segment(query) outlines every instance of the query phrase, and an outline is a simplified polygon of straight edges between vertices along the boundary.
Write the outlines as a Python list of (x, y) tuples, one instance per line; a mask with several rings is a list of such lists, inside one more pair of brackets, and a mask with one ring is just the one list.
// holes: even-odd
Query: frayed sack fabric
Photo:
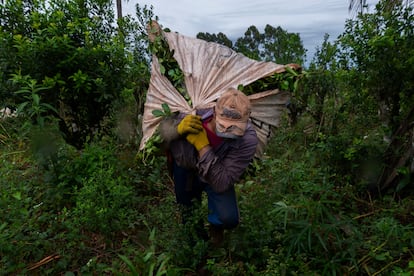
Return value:
[[(259, 62), (246, 57), (223, 45), (181, 35), (177, 33), (160, 31), (168, 43), (170, 50), (174, 50), (174, 57), (183, 73), (186, 89), (192, 104), (190, 105), (165, 76), (161, 74), (160, 68), (156, 55), (152, 57), (151, 77), (144, 107), (142, 126), (143, 136), (140, 145), (140, 150), (144, 149), (146, 143), (154, 134), (162, 118), (153, 115), (152, 110), (162, 110), (162, 105), (167, 103), (172, 113), (178, 111), (182, 113), (193, 114), (199, 109), (211, 108), (215, 105), (215, 101), (230, 87), (236, 88), (240, 85), (245, 86), (257, 80), (278, 73), (285, 72), (285, 65), (281, 65), (271, 62)], [(287, 91), (270, 90), (248, 96), (251, 102), (251, 113), (250, 118), (256, 130), (259, 139), (259, 143), (256, 153), (256, 157), (262, 157), (264, 149), (274, 130), (279, 124), (281, 114), (285, 111), (291, 95)]]

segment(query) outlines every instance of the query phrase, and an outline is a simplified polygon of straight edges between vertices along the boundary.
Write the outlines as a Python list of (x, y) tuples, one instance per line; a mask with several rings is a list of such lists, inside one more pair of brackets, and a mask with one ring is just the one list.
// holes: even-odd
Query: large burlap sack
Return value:
[[(155, 132), (162, 118), (153, 116), (152, 110), (162, 110), (162, 104), (167, 103), (172, 112), (194, 113), (198, 109), (214, 107), (215, 102), (227, 88), (232, 87), (236, 88), (241, 85), (245, 86), (261, 78), (285, 71), (285, 66), (270, 62), (261, 62), (250, 59), (223, 45), (185, 36), (171, 32), (164, 32), (160, 29), (159, 34), (165, 37), (170, 49), (174, 51), (174, 57), (183, 73), (186, 88), (192, 103), (191, 107), (166, 77), (161, 74), (160, 67), (156, 55), (152, 59), (151, 78), (144, 108), (142, 127), (143, 136), (140, 145), (140, 149), (144, 148), (146, 143)], [(257, 131), (259, 139), (259, 144), (256, 156), (262, 155), (264, 147), (272, 133), (272, 129), (278, 126), (281, 113), (285, 109), (285, 105), (289, 100), (289, 93), (274, 90), (254, 94), (249, 96), (252, 104), (252, 111), (251, 118)], [(159, 26), (154, 22), (155, 26)]]

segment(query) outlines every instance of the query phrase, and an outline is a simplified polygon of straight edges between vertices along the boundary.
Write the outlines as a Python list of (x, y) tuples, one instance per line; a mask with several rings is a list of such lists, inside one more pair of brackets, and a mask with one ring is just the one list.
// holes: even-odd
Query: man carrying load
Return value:
[(210, 225), (210, 237), (214, 245), (218, 246), (223, 240), (223, 229), (231, 229), (239, 225), (239, 213), (234, 186), (253, 159), (258, 142), (256, 132), (249, 119), (251, 107), (249, 98), (237, 89), (229, 88), (218, 100), (215, 107), (198, 111), (196, 115), (188, 115), (180, 114), (162, 121), (160, 125), (160, 135), (167, 144), (173, 159), (173, 166), (172, 173), (175, 186), (176, 200), (185, 210), (183, 220), (187, 220), (195, 201), (201, 201), (203, 191), (207, 192), (208, 202), (208, 221)]

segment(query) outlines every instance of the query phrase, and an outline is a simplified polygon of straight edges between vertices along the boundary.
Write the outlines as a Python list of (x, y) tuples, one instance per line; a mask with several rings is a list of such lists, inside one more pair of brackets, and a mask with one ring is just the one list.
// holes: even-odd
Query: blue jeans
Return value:
[(231, 229), (236, 227), (239, 223), (239, 211), (234, 187), (223, 193), (215, 193), (209, 185), (201, 180), (195, 171), (190, 170), (180, 167), (174, 162), (173, 165), (173, 178), (175, 186), (176, 202), (190, 211), (190, 212), (183, 216), (184, 223), (186, 215), (191, 215), (191, 210), (195, 201), (201, 201), (203, 191), (207, 192), (209, 213), (208, 216), (208, 222), (212, 225), (226, 229)]

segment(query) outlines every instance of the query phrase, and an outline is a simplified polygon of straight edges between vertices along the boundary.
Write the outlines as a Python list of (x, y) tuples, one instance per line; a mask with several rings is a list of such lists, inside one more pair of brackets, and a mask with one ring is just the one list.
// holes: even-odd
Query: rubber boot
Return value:
[(210, 225), (209, 230), (210, 241), (213, 247), (216, 248), (222, 247), (222, 246), (224, 242), (224, 230), (222, 227), (214, 225)]

